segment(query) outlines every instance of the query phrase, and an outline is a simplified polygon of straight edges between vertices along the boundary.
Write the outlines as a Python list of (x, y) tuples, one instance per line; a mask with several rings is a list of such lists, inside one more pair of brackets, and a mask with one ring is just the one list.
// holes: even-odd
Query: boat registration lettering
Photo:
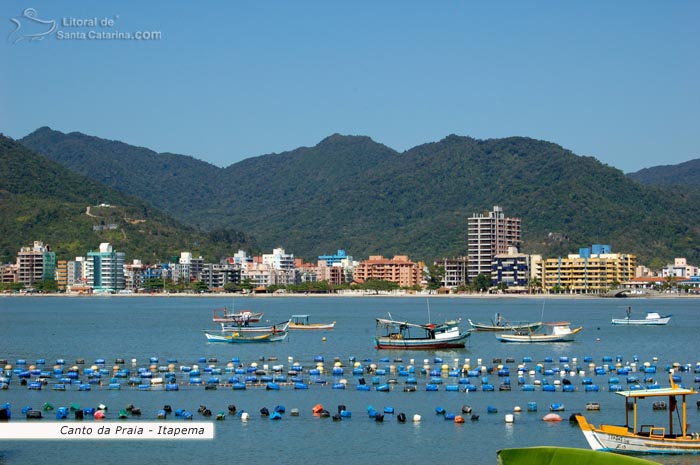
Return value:
[(620, 448), (624, 448), (624, 445), (629, 444), (629, 440), (623, 436), (611, 434), (607, 434), (609, 440), (616, 442), (618, 444), (617, 448), (620, 449)]

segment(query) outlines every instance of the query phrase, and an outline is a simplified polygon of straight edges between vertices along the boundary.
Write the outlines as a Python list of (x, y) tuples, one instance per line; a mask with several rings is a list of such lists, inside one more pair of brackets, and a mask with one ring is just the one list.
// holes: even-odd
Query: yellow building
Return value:
[(548, 292), (560, 290), (564, 292), (577, 294), (600, 293), (606, 292), (616, 285), (633, 279), (635, 275), (636, 255), (613, 253), (589, 254), (583, 254), (571, 254), (566, 257), (552, 258), (547, 259), (542, 262), (542, 286), (544, 291)]
[(55, 273), (55, 279), (57, 286), (59, 290), (65, 291), (67, 287), (67, 260), (58, 260), (57, 263)]

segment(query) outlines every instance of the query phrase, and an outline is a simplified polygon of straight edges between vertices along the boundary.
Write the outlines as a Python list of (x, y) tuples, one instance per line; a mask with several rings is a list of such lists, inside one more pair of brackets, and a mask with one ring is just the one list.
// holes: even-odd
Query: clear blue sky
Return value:
[[(157, 150), (186, 154), (224, 167), (246, 158), (313, 145), (332, 133), (364, 135), (400, 151), (453, 134), (484, 138), (524, 136), (548, 140), (627, 172), (700, 158), (700, 1), (499, 1), (495, 2), (425, 1), (226, 1), (215, 2), (3, 0), (0, 4), (0, 131), (17, 139), (44, 125), (65, 132), (77, 131)], [(60, 33), (153, 31), (162, 35), (159, 40), (58, 39)], [(41, 40), (30, 39), (51, 29), (21, 16), (27, 7), (36, 10), (35, 19), (56, 22), (56, 29)], [(113, 19), (113, 26), (65, 26), (72, 19)], [(18, 31), (14, 18), (24, 26)]]

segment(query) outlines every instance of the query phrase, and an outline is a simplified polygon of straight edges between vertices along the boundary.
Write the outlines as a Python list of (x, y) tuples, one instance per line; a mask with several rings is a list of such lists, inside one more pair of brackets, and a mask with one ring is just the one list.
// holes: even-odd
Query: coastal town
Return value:
[(700, 270), (680, 257), (657, 271), (637, 264), (636, 254), (614, 251), (610, 245), (594, 244), (564, 256), (550, 257), (520, 253), (521, 237), (521, 219), (506, 216), (501, 207), (495, 205), (491, 211), (476, 213), (468, 219), (467, 255), (442, 259), (431, 264), (412, 260), (406, 254), (389, 257), (374, 255), (358, 261), (341, 248), (332, 254), (320, 255), (315, 263), (308, 263), (281, 248), (272, 249), (272, 253), (252, 256), (240, 250), (216, 263), (210, 263), (186, 250), (162, 263), (144, 263), (139, 257), (127, 262), (127, 255), (106, 242), (83, 256), (66, 259), (57, 257), (50, 245), (38, 240), (18, 251), (15, 263), (0, 265), (0, 277), (4, 292), (56, 292), (76, 294), (120, 294), (168, 292), (325, 293), (357, 289), (416, 292), (453, 293), (554, 294), (628, 295), (661, 293), (692, 294), (700, 292)]

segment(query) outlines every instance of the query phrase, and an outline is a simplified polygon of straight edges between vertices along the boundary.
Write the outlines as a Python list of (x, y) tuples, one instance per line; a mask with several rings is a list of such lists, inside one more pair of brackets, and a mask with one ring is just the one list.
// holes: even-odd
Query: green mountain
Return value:
[(673, 186), (688, 187), (700, 189), (700, 159), (695, 159), (676, 165), (665, 165), (646, 168), (636, 172), (627, 174), (630, 178), (638, 181), (644, 184), (652, 185)]
[(127, 252), (127, 259), (140, 258), (146, 261), (156, 262), (188, 250), (216, 261), (221, 255), (234, 252), (239, 248), (249, 248), (253, 246), (243, 234), (232, 231), (198, 231), (162, 213), (141, 199), (117, 191), (69, 170), (9, 138), (0, 135), (0, 219), (0, 262), (13, 262), (21, 246), (30, 246), (35, 239), (52, 246), (60, 259), (70, 259), (96, 249), (101, 242), (111, 242), (117, 250)]
[[(108, 171), (103, 168), (116, 152), (121, 154), (117, 164), (140, 165), (138, 170), (110, 172), (102, 179), (112, 187), (135, 194), (186, 223), (209, 228), (232, 227), (254, 235), (264, 251), (282, 245), (287, 251), (308, 259), (343, 248), (358, 259), (377, 253), (388, 255), (399, 253), (426, 260), (466, 254), (467, 217), (491, 209), (495, 204), (503, 207), (506, 215), (523, 218), (523, 251), (546, 255), (568, 254), (593, 243), (611, 244), (614, 251), (636, 253), (643, 264), (657, 258), (663, 265), (677, 255), (700, 262), (700, 205), (691, 194), (676, 193), (671, 200), (662, 189), (641, 184), (590, 157), (582, 157), (549, 142), (520, 137), (482, 140), (452, 135), (440, 141), (422, 145), (401, 153), (365, 137), (332, 135), (315, 146), (251, 158), (221, 169), (185, 156), (161, 154), (76, 133), (64, 134), (44, 127), (22, 139), (22, 143), (78, 172)], [(186, 190), (188, 201), (157, 189), (135, 189), (133, 185), (160, 186), (162, 179), (177, 171), (179, 182), (172, 182), (170, 191)]]

